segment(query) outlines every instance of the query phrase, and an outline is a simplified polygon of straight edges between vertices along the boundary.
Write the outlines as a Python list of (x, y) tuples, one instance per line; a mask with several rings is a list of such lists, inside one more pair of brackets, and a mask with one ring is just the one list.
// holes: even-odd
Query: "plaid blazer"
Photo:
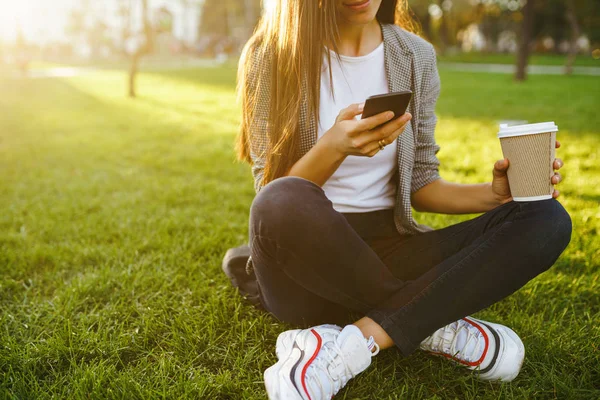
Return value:
[[(414, 116), (397, 140), (397, 153), (398, 169), (393, 179), (397, 179), (397, 189), (394, 211), (394, 219), (397, 230), (402, 234), (413, 234), (430, 230), (430, 228), (417, 223), (413, 218), (410, 198), (411, 194), (440, 177), (438, 171), (439, 161), (436, 155), (439, 149), (434, 137), (436, 123), (435, 106), (440, 90), (440, 81), (437, 69), (435, 49), (427, 41), (394, 25), (382, 24), (385, 66), (389, 91), (411, 90), (414, 94), (407, 110)], [(264, 104), (255, 111), (255, 118), (250, 128), (250, 151), (253, 163), (252, 169), (256, 192), (260, 191), (265, 161), (260, 155), (267, 151), (268, 139), (269, 85), (261, 86), (260, 93), (257, 93), (259, 104)], [(317, 125), (313, 118), (308, 115), (307, 107), (303, 107), (299, 116), (300, 156), (306, 154), (317, 141)], [(253, 86), (253, 76), (268, 73), (268, 61), (254, 58), (248, 81), (251, 91)]]

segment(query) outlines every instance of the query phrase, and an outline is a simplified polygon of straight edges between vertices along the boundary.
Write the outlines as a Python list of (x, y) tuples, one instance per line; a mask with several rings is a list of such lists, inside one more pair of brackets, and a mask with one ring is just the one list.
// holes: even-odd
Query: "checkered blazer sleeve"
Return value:
[(411, 186), (411, 194), (432, 182), (440, 178), (439, 171), (439, 161), (436, 155), (440, 148), (436, 143), (434, 135), (437, 119), (435, 113), (435, 106), (440, 93), (440, 79), (437, 68), (435, 49), (431, 45), (428, 46), (430, 54), (426, 59), (429, 65), (426, 68), (422, 80), (422, 84), (420, 96), (420, 107), (418, 113), (416, 139), (415, 160), (412, 177)]
[(260, 74), (269, 74), (269, 60), (260, 58), (255, 52), (250, 51), (244, 56), (251, 57), (251, 66), (245, 78), (248, 95), (255, 96), (257, 104), (254, 111), (253, 117), (249, 125), (249, 147), (252, 164), (252, 172), (254, 180), (254, 188), (257, 193), (262, 187), (263, 174), (265, 166), (269, 140), (268, 127), (270, 89), (270, 80), (268, 75), (259, 80)]

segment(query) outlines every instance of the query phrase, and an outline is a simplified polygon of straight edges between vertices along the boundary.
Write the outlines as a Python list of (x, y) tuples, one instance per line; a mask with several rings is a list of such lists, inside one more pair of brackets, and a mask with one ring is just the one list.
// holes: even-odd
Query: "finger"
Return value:
[(554, 160), (553, 166), (555, 170), (557, 170), (563, 167), (564, 163), (563, 163), (562, 159), (558, 158)]
[(555, 185), (560, 183), (562, 181), (562, 177), (560, 173), (555, 173), (551, 178), (551, 183)]
[(558, 141), (556, 141), (555, 144), (555, 148), (559, 148), (561, 147), (561, 143)]
[(352, 104), (349, 106), (341, 110), (336, 119), (336, 122), (353, 119), (356, 115), (358, 115), (362, 113), (364, 108), (364, 103), (360, 103), (356, 104)]
[(405, 126), (403, 126), (399, 129), (398, 129), (392, 133), (392, 134), (383, 139), (382, 139), (385, 143), (386, 145), (391, 144), (404, 132)]
[(365, 145), (372, 142), (377, 142), (380, 140), (384, 140), (385, 143), (388, 144), (392, 143), (395, 138), (400, 135), (403, 131), (406, 124), (412, 117), (408, 112), (401, 117), (393, 121), (387, 123), (378, 128), (368, 132), (363, 135), (360, 135), (360, 142), (361, 146)]
[(386, 123), (372, 131), (377, 132), (381, 137), (382, 140), (388, 137), (393, 134), (400, 129), (403, 129), (406, 124), (412, 119), (412, 115), (409, 113), (404, 113), (401, 117), (387, 123)]
[(362, 152), (362, 154), (371, 157), (380, 151), (382, 150), (377, 142), (371, 142), (363, 147)]
[(381, 150), (378, 148), (375, 150), (374, 150), (367, 154), (368, 157), (373, 157)]
[(498, 160), (494, 165), (493, 173), (495, 177), (501, 177), (505, 175), (507, 170), (509, 166), (509, 162), (506, 158), (502, 160)]
[(394, 113), (391, 111), (386, 111), (364, 119), (358, 121), (354, 130), (357, 133), (367, 131), (375, 128), (384, 123), (390, 121), (394, 117)]
[(408, 120), (384, 139), (387, 143), (391, 143), (395, 140), (404, 132), (406, 124), (412, 119), (412, 115), (408, 114), (410, 116), (406, 119)]
[(555, 189), (553, 192), (552, 196), (553, 198), (557, 198), (560, 194), (560, 192), (559, 191)]

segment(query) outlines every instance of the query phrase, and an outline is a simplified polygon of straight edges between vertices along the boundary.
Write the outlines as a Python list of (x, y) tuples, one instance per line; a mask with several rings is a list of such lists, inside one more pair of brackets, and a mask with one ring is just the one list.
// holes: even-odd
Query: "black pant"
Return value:
[(252, 260), (260, 289), (263, 306), (282, 321), (303, 325), (331, 323), (345, 319), (354, 313), (369, 317), (382, 326), (404, 355), (408, 355), (418, 347), (421, 341), (437, 329), (488, 306), (513, 293), (537, 275), (551, 267), (570, 241), (572, 228), (570, 217), (558, 201), (510, 202), (471, 220), (442, 229), (411, 236), (399, 234), (394, 226), (392, 210), (353, 214), (336, 212), (321, 187), (307, 180), (296, 177), (284, 177), (273, 181), (264, 187), (255, 198), (251, 208), (249, 236)]

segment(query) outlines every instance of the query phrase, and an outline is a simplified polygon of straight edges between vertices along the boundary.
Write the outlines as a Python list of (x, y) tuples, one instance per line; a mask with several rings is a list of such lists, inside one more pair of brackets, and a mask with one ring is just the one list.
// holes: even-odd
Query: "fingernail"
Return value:
[(361, 111), (363, 111), (365, 103), (364, 102), (359, 104), (358, 105), (358, 109)]
[(394, 112), (390, 112), (392, 111), (388, 112), (386, 116), (387, 116), (388, 119), (390, 119), (394, 117)]

